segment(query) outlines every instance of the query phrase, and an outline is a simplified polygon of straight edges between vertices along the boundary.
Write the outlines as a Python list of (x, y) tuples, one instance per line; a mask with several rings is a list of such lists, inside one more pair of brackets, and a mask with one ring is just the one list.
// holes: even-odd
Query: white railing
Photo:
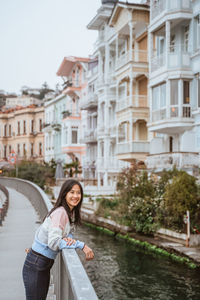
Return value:
[(152, 111), (152, 121), (155, 122), (159, 120), (163, 120), (166, 119), (166, 108), (156, 111)]
[(130, 141), (132, 142), (118, 143), (117, 146), (117, 154), (132, 153), (149, 153), (149, 142), (145, 141)]
[(164, 11), (169, 12), (181, 11), (191, 11), (191, 1), (189, 0), (154, 0), (152, 1), (151, 10), (151, 18), (153, 19), (156, 17), (160, 16)]
[(151, 71), (153, 72), (162, 67), (165, 66), (166, 62), (166, 57), (165, 53), (163, 53), (156, 56), (153, 56), (151, 59)]
[(116, 110), (116, 111), (120, 111), (127, 108), (132, 107), (142, 107), (140, 108), (148, 107), (147, 95), (132, 95), (132, 96), (128, 96), (123, 98), (118, 99)]
[[(171, 45), (168, 51), (166, 48), (162, 54), (156, 54), (156, 50), (153, 51), (153, 56), (151, 59), (151, 71), (153, 72), (165, 66), (171, 69), (172, 68), (190, 67), (190, 60), (191, 44), (177, 44), (175, 45)], [(168, 62), (168, 66), (166, 66), (166, 52), (167, 50)]]
[[(56, 300), (80, 300), (84, 299), (91, 300), (99, 300), (95, 292), (80, 260), (77, 253), (74, 249), (64, 249), (57, 257), (52, 270), (54, 287), (54, 291)], [(42, 189), (35, 184), (29, 181), (15, 178), (8, 178), (0, 178), (0, 184), (10, 187), (23, 194), (28, 198), (35, 209), (42, 223), (42, 221), (52, 207), (52, 205), (49, 199)]]
[(113, 91), (108, 91), (110, 92), (106, 93), (105, 92), (98, 95), (99, 101), (105, 100), (112, 101), (116, 100), (116, 93), (115, 91), (111, 92)]
[(184, 118), (191, 118), (191, 108), (190, 104), (184, 104), (180, 107), (177, 106), (179, 105), (171, 105), (167, 108), (164, 108), (160, 110), (152, 111), (152, 121), (155, 122), (161, 120), (167, 119), (167, 111), (169, 111), (169, 118), (179, 118), (177, 117)]
[(86, 132), (84, 133), (83, 142), (93, 142), (97, 141), (97, 128), (93, 129), (92, 129), (88, 132)]
[(82, 109), (92, 106), (97, 106), (98, 104), (98, 99), (96, 94), (94, 93), (89, 93), (88, 95), (81, 99), (80, 106), (81, 110)]
[(97, 161), (97, 168), (99, 171), (108, 170), (113, 170), (113, 169), (117, 171), (121, 171), (119, 170), (127, 166), (127, 163), (117, 159), (113, 157), (108, 157), (110, 158), (98, 158)]
[(139, 63), (139, 62), (143, 63), (147, 63), (148, 61), (148, 52), (145, 50), (132, 50), (130, 54), (130, 50), (124, 54), (118, 57), (118, 59), (116, 61), (115, 69), (117, 69), (125, 65), (129, 62), (135, 62)]
[(163, 153), (150, 155), (147, 157), (147, 161), (146, 161), (148, 170), (149, 169), (159, 169), (159, 170), (172, 168), (174, 165), (178, 168), (189, 168), (198, 167), (199, 155), (198, 153), (190, 152), (177, 152), (171, 153), (167, 152), (169, 153)]

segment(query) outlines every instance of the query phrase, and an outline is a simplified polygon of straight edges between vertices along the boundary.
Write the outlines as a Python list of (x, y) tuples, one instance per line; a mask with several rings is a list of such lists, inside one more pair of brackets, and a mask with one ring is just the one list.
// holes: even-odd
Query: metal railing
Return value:
[[(54, 288), (54, 292), (56, 296), (56, 300), (99, 300), (82, 264), (75, 250), (71, 249), (65, 249), (60, 253), (59, 253), (55, 261), (54, 265), (52, 269)], [(39, 217), (41, 222), (52, 207), (51, 203), (44, 191), (35, 184), (29, 181), (15, 178), (2, 177), (0, 180), (0, 184), (14, 189), (26, 196), (29, 200), (35, 209)]]
[(2, 222), (4, 219), (7, 213), (8, 208), (9, 204), (9, 194), (7, 189), (2, 185), (0, 185), (0, 226), (2, 226)]

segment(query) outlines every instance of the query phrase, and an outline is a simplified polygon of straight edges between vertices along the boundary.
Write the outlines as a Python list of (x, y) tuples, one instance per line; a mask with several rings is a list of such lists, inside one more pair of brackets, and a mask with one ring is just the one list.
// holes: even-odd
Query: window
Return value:
[(31, 120), (31, 133), (33, 133), (34, 129), (34, 120)]
[(66, 128), (65, 131), (65, 143), (68, 144), (68, 128)]
[(184, 81), (183, 84), (183, 90), (184, 88), (183, 95), (184, 95), (183, 104), (189, 104), (190, 102), (190, 82), (188, 81)]
[(173, 105), (178, 105), (178, 80), (171, 80), (171, 87), (170, 92), (171, 90), (170, 104)]
[(175, 34), (171, 35), (170, 40), (170, 52), (175, 52), (175, 35), (173, 35)]
[(12, 134), (11, 128), (11, 125), (9, 125), (9, 134), (10, 138)]
[(170, 136), (169, 139), (169, 152), (173, 152), (173, 137)]
[(189, 25), (185, 27), (184, 30), (184, 51), (187, 52), (188, 52), (189, 40)]
[(163, 84), (156, 86), (152, 88), (152, 120), (155, 121), (163, 119), (167, 118), (166, 117), (166, 83), (163, 83)]
[(4, 125), (4, 137), (8, 136), (7, 135), (7, 125)]
[(26, 156), (26, 144), (23, 144), (23, 156)]
[(200, 13), (197, 17), (197, 48), (200, 48)]
[(19, 157), (20, 155), (20, 144), (17, 144), (17, 153)]
[(20, 121), (18, 121), (17, 124), (17, 134), (20, 135)]
[(40, 141), (39, 146), (39, 156), (42, 156), (42, 143)]
[(77, 144), (78, 142), (78, 127), (72, 127), (72, 144)]
[(39, 119), (39, 131), (42, 132), (42, 119)]
[(31, 157), (34, 155), (33, 144), (32, 142), (30, 146), (31, 146)]
[(4, 158), (8, 157), (7, 156), (7, 147), (8, 146), (4, 145)]
[(23, 123), (23, 133), (26, 134), (26, 120), (24, 120)]

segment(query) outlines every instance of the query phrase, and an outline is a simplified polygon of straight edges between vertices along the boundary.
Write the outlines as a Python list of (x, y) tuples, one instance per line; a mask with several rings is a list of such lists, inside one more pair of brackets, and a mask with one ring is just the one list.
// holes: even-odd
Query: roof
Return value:
[(56, 74), (59, 76), (69, 76), (72, 69), (75, 64), (79, 62), (82, 63), (80, 62), (84, 62), (86, 63), (90, 61), (90, 58), (77, 57), (73, 56), (67, 56), (69, 57), (64, 57), (64, 58)]
[(138, 9), (142, 9), (149, 10), (149, 5), (147, 4), (142, 4), (138, 2), (134, 1), (128, 2), (119, 1), (115, 6), (112, 12), (112, 14), (109, 21), (109, 25), (112, 26), (116, 21), (119, 15), (120, 11), (124, 8), (131, 7), (129, 8)]

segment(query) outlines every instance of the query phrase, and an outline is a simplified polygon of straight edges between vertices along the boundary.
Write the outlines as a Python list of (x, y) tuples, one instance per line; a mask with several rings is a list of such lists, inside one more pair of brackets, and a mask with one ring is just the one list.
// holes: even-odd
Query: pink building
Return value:
[(62, 93), (66, 95), (66, 109), (63, 113), (62, 126), (62, 133), (61, 142), (62, 152), (67, 155), (67, 162), (73, 161), (78, 159), (81, 165), (82, 165), (83, 156), (85, 155), (85, 144), (82, 144), (84, 130), (86, 127), (86, 112), (80, 110), (80, 104), (84, 95), (87, 84), (86, 77), (88, 66), (89, 58), (83, 58), (71, 56), (64, 58), (57, 72), (57, 75), (62, 77), (64, 81), (64, 88)]

